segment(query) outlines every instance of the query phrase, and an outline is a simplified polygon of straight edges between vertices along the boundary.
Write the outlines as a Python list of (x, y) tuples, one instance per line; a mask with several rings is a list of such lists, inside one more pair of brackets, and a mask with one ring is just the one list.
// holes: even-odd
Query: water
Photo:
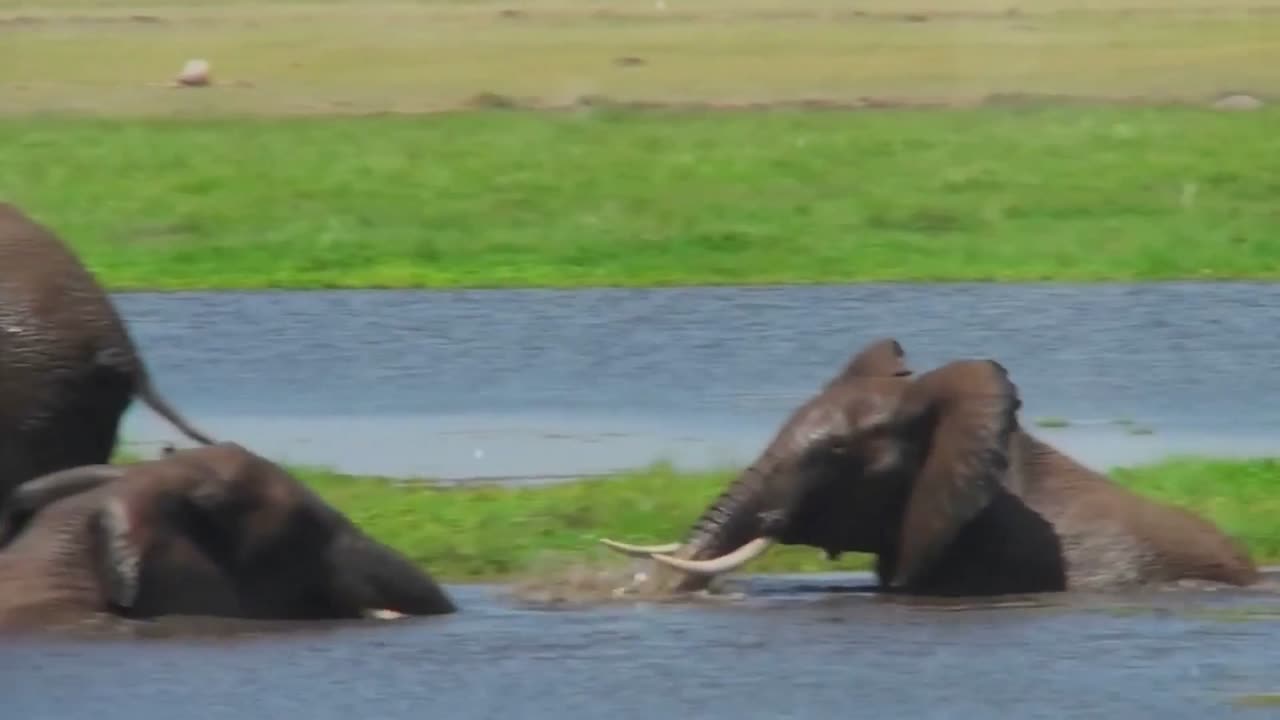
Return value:
[[(349, 471), (460, 477), (601, 472), (667, 458), (692, 468), (749, 459), (785, 415), (866, 341), (889, 334), (903, 341), (917, 369), (962, 356), (991, 356), (1009, 367), (1024, 396), (1025, 417), (1057, 416), (1075, 426), (1041, 433), (1096, 466), (1136, 461), (1172, 452), (1274, 453), (1271, 433), (1280, 425), (1279, 386), (1278, 286), (1192, 284), (1133, 287), (1009, 286), (895, 286), (556, 292), (353, 292), (130, 295), (119, 298), (162, 388), (200, 425), (282, 460), (329, 464)], [(272, 717), (318, 720), (518, 717), (534, 720), (664, 718), (989, 717), (993, 708), (1010, 717), (1223, 717), (1241, 695), (1278, 691), (1280, 593), (1184, 590), (1101, 597), (1065, 594), (1005, 603), (909, 602), (860, 593), (865, 575), (743, 578), (741, 599), (708, 603), (538, 607), (516, 602), (492, 586), (452, 586), (463, 612), (454, 616), (366, 625), (318, 625), (291, 632), (140, 639), (0, 638), (0, 689), (5, 717), (68, 720), (105, 717), (218, 719)], [(129, 415), (125, 433), (146, 443), (177, 437), (146, 410), (137, 409)], [(1116, 419), (1130, 420), (1155, 434), (1134, 435)]]
[(620, 603), (562, 610), (519, 605), (493, 587), (451, 587), (464, 611), (452, 616), (376, 624), (313, 627), (304, 631), (212, 638), (121, 639), (91, 642), (75, 639), (6, 639), (0, 650), (0, 687), (7, 717), (47, 720), (111, 717), (209, 719), (273, 718), (415, 720), (425, 717), (567, 719), (912, 717), (925, 719), (990, 717), (993, 709), (1014, 718), (1121, 717), (1201, 718), (1226, 716), (1242, 695), (1278, 691), (1280, 596), (1260, 591), (1155, 591), (1131, 596), (1040, 596), (993, 603), (893, 600), (857, 592), (867, 577), (837, 576), (750, 578), (741, 583), (747, 598), (733, 602), (649, 605)]
[[(993, 356), (1009, 367), (1025, 401), (1024, 418), (1059, 417), (1074, 421), (1070, 428), (1038, 431), (1087, 463), (1104, 467), (1153, 459), (1171, 452), (1273, 453), (1272, 431), (1280, 425), (1280, 405), (1265, 400), (1280, 395), (1278, 314), (1280, 287), (1274, 284), (1185, 284), (1133, 286), (1009, 285), (903, 285), (559, 291), (224, 293), (130, 294), (118, 298), (165, 393), (209, 431), (286, 461), (322, 464), (353, 472), (457, 478), (609, 472), (665, 459), (687, 469), (740, 463), (752, 457), (789, 411), (867, 341), (888, 334), (901, 340), (918, 370), (961, 356)], [(148, 411), (136, 407), (127, 418), (125, 434), (143, 444), (179, 437)], [(1127, 420), (1154, 432), (1141, 435), (1114, 420)]]

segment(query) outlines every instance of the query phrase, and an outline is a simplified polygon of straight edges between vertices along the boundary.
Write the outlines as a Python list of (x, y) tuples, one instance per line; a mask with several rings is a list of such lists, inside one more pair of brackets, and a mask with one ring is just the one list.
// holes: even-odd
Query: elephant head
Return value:
[[(0, 520), (0, 556), (18, 553), (20, 544), (61, 542), (71, 549), (69, 556), (90, 557), (88, 570), (107, 610), (126, 616), (151, 616), (175, 612), (266, 619), (309, 619), (454, 613), (456, 606), (431, 577), (392, 549), (376, 541), (279, 466), (233, 443), (173, 451), (158, 459), (134, 464), (82, 466), (43, 476), (19, 486)], [(198, 597), (182, 591), (184, 585), (206, 588)]]
[(960, 360), (916, 376), (906, 366), (900, 344), (888, 339), (875, 342), (854, 356), (841, 372), (789, 417), (762, 453), (713, 501), (681, 543), (640, 547), (603, 539), (604, 544), (627, 554), (651, 557), (680, 574), (660, 573), (662, 586), (679, 591), (702, 589), (713, 576), (738, 568), (776, 544), (802, 544), (823, 548), (832, 559), (845, 550), (878, 554), (882, 582), (899, 589), (916, 583), (967, 522), (976, 517), (996, 496), (1009, 462), (1009, 441), (1021, 403), (1004, 367), (992, 360)]

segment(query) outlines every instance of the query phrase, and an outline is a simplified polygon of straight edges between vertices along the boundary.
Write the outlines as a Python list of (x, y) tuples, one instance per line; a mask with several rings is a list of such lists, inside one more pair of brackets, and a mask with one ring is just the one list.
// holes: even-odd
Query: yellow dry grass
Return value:
[[(241, 114), (272, 115), (427, 111), (459, 107), (485, 92), (534, 104), (565, 104), (590, 95), (626, 101), (738, 103), (818, 99), (846, 103), (869, 97), (905, 102), (966, 102), (1008, 93), (1198, 100), (1234, 89), (1269, 95), (1280, 83), (1280, 0), (1077, 2), (1058, 0), (923, 0), (848, 2), (829, 0), (666, 0), (665, 11), (652, 0), (584, 0), (376, 2), (251, 2), (243, 0), (147, 2), (53, 0), (37, 3), (0, 0), (0, 113), (72, 112), (105, 115)], [(187, 58), (210, 59), (217, 87), (177, 91), (165, 85)]]

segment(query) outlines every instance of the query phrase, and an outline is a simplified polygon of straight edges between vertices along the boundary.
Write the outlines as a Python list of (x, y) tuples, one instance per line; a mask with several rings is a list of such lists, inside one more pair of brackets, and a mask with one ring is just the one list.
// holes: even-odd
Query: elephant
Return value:
[(833, 559), (845, 552), (873, 553), (877, 590), (908, 595), (963, 596), (1130, 589), (1186, 580), (1247, 587), (1261, 580), (1260, 572), (1242, 545), (1204, 519), (1184, 509), (1150, 500), (1081, 464), (1024, 430), (1017, 421), (1022, 402), (1005, 366), (992, 359), (959, 359), (918, 375), (907, 368), (901, 344), (889, 337), (864, 347), (841, 372), (791, 414), (762, 453), (710, 504), (680, 543), (645, 546), (600, 540), (617, 552), (656, 560), (658, 572), (641, 583), (646, 589), (681, 593), (704, 590), (713, 578), (742, 566), (775, 544), (814, 546)]
[(0, 202), (0, 509), (12, 488), (23, 481), (65, 468), (108, 462), (115, 450), (120, 422), (135, 395), (195, 442), (208, 446), (215, 441), (182, 417), (156, 390), (122, 319), (105, 291), (72, 251), (50, 230), (10, 203)]
[(33, 479), (17, 487), (0, 521), (0, 628), (40, 628), (75, 626), (92, 620), (153, 620), (163, 616), (198, 616), (247, 620), (311, 620), (443, 615), (458, 611), (452, 599), (427, 572), (369, 535), (277, 464), (232, 442), (176, 450), (162, 457), (130, 464), (97, 464), (65, 469)]

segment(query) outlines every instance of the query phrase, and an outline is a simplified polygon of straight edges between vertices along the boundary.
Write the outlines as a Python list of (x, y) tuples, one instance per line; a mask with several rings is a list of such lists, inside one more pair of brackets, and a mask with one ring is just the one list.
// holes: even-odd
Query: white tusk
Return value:
[(363, 611), (364, 617), (368, 619), (387, 620), (392, 620), (407, 617), (402, 613), (388, 609), (367, 609)]
[(608, 547), (627, 555), (635, 557), (647, 557), (657, 553), (665, 554), (675, 552), (681, 547), (681, 543), (673, 543), (645, 546), (628, 544), (610, 540), (611, 539), (603, 538), (599, 541)]
[(735, 550), (717, 558), (706, 560), (690, 560), (673, 557), (662, 554), (654, 554), (652, 558), (667, 565), (693, 573), (708, 575), (713, 575), (734, 570), (761, 555), (773, 544), (774, 540), (768, 537), (758, 537)]

